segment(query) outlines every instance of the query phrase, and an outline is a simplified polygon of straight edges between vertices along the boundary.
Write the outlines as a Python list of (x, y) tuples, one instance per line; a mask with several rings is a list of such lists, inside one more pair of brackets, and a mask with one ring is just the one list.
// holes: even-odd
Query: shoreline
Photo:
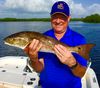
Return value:
[[(38, 22), (50, 22), (50, 18), (11, 18), (7, 17), (9, 18), (0, 18), (0, 22), (35, 22), (33, 21)], [(100, 23), (100, 15), (98, 14), (94, 14), (83, 18), (71, 18), (70, 22), (71, 21), (80, 21), (86, 23)]]
[[(24, 22), (35, 21), (39, 21), (46, 22), (50, 22), (50, 18), (0, 18), (0, 22), (21, 22), (19, 21), (23, 22), (24, 20)], [(71, 21), (82, 21), (82, 18), (72, 18)]]

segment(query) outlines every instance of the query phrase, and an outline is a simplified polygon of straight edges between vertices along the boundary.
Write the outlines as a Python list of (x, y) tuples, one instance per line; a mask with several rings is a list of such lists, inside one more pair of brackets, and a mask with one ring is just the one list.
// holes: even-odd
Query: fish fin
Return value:
[(90, 57), (89, 58), (89, 54), (91, 50), (95, 45), (96, 44), (82, 44), (84, 45), (75, 46), (78, 48), (78, 52), (76, 52), (87, 60), (89, 61)]

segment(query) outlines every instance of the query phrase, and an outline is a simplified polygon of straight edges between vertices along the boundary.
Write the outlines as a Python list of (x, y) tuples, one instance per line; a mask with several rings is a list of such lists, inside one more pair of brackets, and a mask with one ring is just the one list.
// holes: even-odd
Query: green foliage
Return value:
[(71, 21), (82, 21), (83, 18), (71, 18)]
[[(10, 22), (15, 21), (13, 22), (25, 21), (23, 22), (32, 21), (41, 21), (46, 22), (50, 21), (50, 18), (0, 18), (0, 21), (3, 22)], [(91, 23), (100, 23), (100, 15), (98, 14), (95, 14), (88, 16), (84, 18), (71, 18), (71, 21), (81, 21)]]
[[(10, 22), (14, 21), (16, 22), (19, 21), (17, 22), (22, 21), (26, 22), (29, 21), (41, 21), (46, 22), (50, 21), (50, 18), (0, 18), (0, 21), (3, 22)], [(82, 21), (82, 18), (71, 18), (71, 21)]]
[(94, 14), (86, 17), (82, 20), (83, 22), (96, 23), (100, 23), (100, 15), (98, 14)]
[(19, 18), (21, 19), (17, 18), (0, 18), (0, 21), (4, 22), (8, 22), (17, 21), (15, 22), (19, 21), (17, 22), (22, 21), (26, 22), (29, 21), (45, 21), (43, 22), (47, 21), (50, 21), (50, 18), (26, 18), (28, 19), (24, 18)]

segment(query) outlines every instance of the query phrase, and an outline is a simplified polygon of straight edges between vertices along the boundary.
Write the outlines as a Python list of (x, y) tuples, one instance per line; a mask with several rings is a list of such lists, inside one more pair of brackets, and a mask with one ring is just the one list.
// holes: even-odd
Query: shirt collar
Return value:
[(69, 26), (68, 26), (64, 35), (65, 36), (70, 36), (71, 34), (71, 30)]
[[(64, 35), (61, 39), (66, 36), (67, 37), (71, 35), (71, 30), (69, 26), (68, 26)], [(53, 36), (56, 40), (57, 38), (55, 37), (54, 30), (55, 29), (52, 29), (53, 33)]]

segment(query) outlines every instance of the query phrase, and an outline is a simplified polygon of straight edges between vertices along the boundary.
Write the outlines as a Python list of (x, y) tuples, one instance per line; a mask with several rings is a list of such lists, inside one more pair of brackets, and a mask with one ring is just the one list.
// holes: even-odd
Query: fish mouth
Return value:
[(10, 44), (6, 42), (4, 42), (4, 44), (15, 47), (23, 49), (25, 49), (26, 46), (21, 46)]
[(6, 42), (4, 42), (4, 44), (12, 46), (12, 45)]

